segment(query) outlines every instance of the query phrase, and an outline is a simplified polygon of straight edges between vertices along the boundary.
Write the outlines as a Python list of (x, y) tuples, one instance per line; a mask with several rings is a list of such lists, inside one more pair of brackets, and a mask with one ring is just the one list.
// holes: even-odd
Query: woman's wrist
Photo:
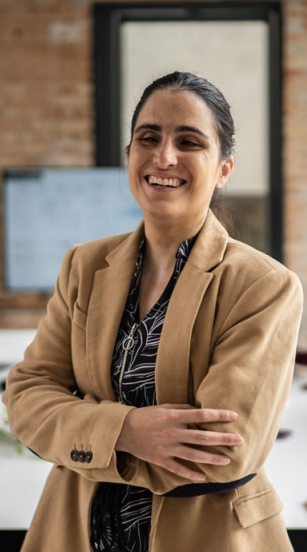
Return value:
[(130, 411), (125, 418), (121, 431), (116, 442), (115, 447), (114, 446), (115, 451), (126, 453), (131, 453), (131, 451), (129, 447), (129, 443), (131, 445), (131, 418), (136, 409), (135, 409), (130, 410)]

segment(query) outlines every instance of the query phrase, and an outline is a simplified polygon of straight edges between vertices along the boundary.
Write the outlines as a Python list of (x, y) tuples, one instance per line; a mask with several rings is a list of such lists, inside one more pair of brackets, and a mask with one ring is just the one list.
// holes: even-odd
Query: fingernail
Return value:
[(230, 413), (230, 418), (233, 420), (237, 418), (238, 416), (238, 414), (236, 412), (232, 411)]
[(230, 463), (230, 459), (225, 457), (226, 458), (221, 458), (221, 462), (226, 465)]

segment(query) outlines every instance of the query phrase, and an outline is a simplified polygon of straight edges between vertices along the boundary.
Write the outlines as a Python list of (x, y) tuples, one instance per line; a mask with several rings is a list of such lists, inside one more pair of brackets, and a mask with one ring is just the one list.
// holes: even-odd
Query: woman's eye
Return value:
[(199, 147), (199, 144), (192, 141), (187, 140), (183, 140), (181, 143), (183, 146), (188, 147), (195, 147), (195, 148)]
[(157, 142), (157, 139), (151, 136), (145, 137), (147, 136), (140, 138), (140, 141), (144, 143), (153, 143)]

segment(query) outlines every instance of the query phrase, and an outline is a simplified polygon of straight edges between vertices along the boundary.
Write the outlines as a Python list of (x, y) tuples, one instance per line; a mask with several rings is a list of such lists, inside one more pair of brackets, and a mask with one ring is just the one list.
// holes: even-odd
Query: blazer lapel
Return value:
[(203, 297), (212, 279), (212, 274), (204, 273), (187, 263), (184, 268), (173, 291), (163, 326), (157, 357), (156, 370), (156, 395), (158, 404), (168, 403), (179, 404), (188, 402), (188, 388), (189, 366), (191, 335), (197, 313)]
[(206, 221), (191, 252), (172, 294), (163, 326), (157, 357), (156, 370), (156, 394), (158, 404), (168, 403), (179, 404), (188, 403), (188, 385), (191, 338), (195, 320), (204, 296), (213, 278), (212, 269), (222, 261), (227, 244), (228, 235), (226, 231), (209, 210)]
[(95, 272), (88, 312), (87, 331), (87, 359), (91, 381), (98, 397), (104, 400), (115, 400), (111, 382), (110, 371), (113, 352), (118, 331), (132, 280), (141, 232), (143, 228), (143, 223), (131, 235), (106, 257), (107, 266)]

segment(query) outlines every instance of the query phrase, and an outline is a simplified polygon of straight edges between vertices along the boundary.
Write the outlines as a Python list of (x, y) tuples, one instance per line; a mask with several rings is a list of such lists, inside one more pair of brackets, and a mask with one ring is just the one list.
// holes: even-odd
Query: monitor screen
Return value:
[(5, 288), (14, 291), (51, 291), (54, 287), (55, 282), (64, 254), (72, 245), (134, 230), (142, 219), (142, 215), (129, 189), (126, 168), (91, 168), (89, 169), (71, 169), (7, 170), (4, 175), (4, 236)]

